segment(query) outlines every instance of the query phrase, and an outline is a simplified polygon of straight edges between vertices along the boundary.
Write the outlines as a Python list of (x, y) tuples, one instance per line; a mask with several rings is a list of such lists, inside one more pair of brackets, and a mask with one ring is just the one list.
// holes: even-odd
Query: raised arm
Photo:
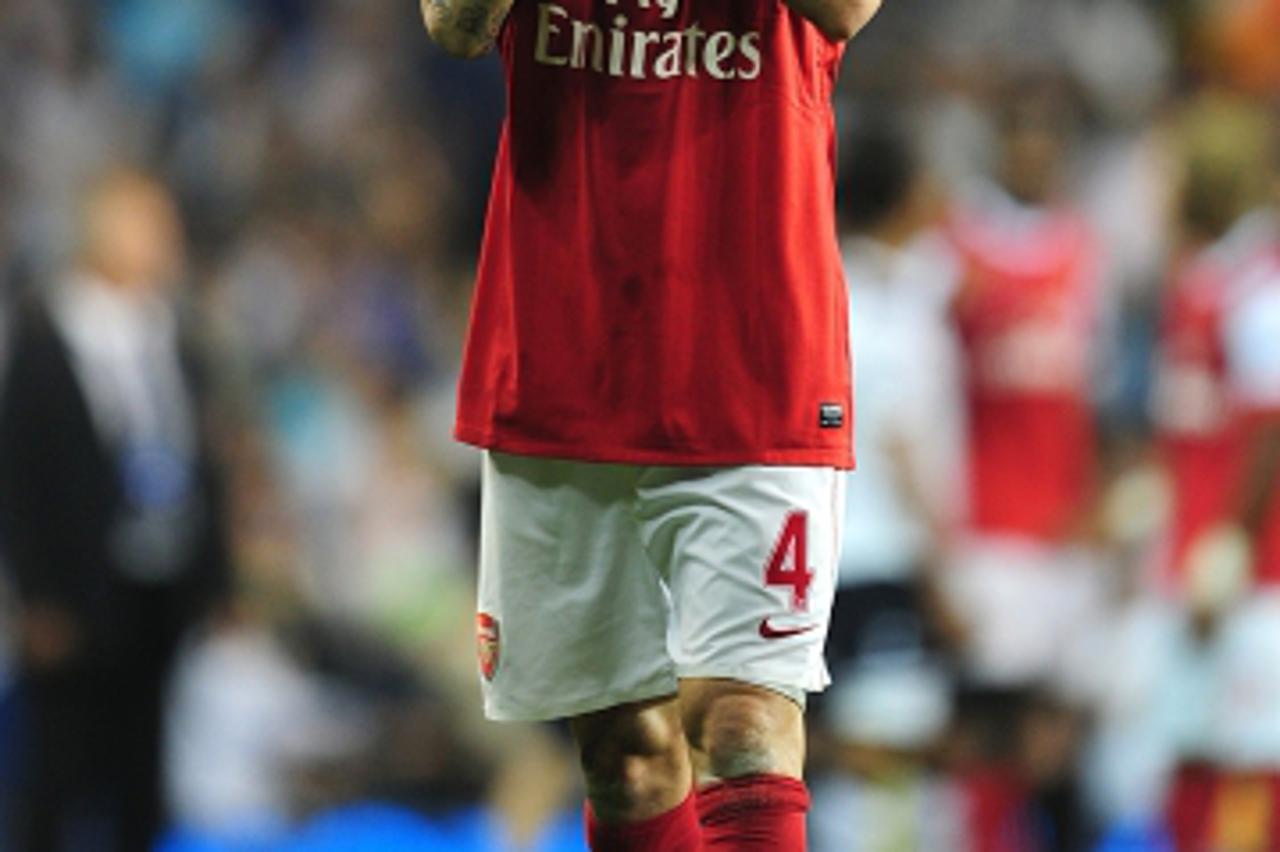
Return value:
[(429, 35), (440, 47), (453, 56), (466, 59), (477, 58), (491, 49), (495, 38), (512, 5), (513, 0), (420, 0), (421, 9)]
[(807, 18), (825, 34), (834, 41), (845, 41), (854, 37), (874, 16), (880, 8), (882, 0), (785, 0), (788, 6), (797, 13)]

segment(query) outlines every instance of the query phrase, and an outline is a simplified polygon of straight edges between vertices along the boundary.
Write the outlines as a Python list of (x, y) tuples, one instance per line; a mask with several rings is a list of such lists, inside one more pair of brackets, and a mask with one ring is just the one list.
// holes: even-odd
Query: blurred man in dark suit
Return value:
[(183, 271), (183, 241), (177, 209), (165, 188), (147, 175), (121, 170), (104, 176), (86, 196), (79, 265), (25, 308), (16, 320), (0, 405), (0, 536), (17, 591), (20, 681), (27, 708), (27, 764), (18, 803), (18, 841), (22, 851), (133, 852), (149, 848), (164, 820), (161, 787), (162, 702), (173, 657), (184, 633), (204, 619), (225, 595), (229, 579), (222, 502), (204, 427), (202, 386), (179, 328), (173, 286)]

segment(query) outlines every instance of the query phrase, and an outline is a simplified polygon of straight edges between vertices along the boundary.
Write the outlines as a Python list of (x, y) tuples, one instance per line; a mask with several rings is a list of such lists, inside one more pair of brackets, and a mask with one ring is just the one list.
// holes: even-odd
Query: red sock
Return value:
[(603, 824), (598, 821), (589, 802), (585, 808), (586, 825), (588, 845), (593, 852), (701, 852), (703, 849), (696, 796), (691, 792), (684, 802), (672, 810), (643, 821), (617, 824)]
[(809, 806), (809, 797), (806, 786), (801, 780), (779, 775), (754, 775), (713, 784), (698, 791), (698, 809), (703, 829), (704, 849), (710, 852), (803, 852), (806, 848), (806, 817)]

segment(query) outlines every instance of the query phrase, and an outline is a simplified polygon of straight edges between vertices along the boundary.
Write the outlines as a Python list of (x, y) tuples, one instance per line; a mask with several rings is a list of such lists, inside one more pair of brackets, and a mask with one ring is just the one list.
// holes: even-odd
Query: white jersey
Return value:
[[(934, 515), (957, 515), (963, 479), (963, 404), (960, 393), (958, 348), (947, 319), (947, 305), (956, 284), (958, 270), (941, 239), (925, 235), (899, 250), (863, 237), (845, 243), (846, 273), (851, 289), (852, 342), (856, 375), (858, 423), (855, 438), (858, 469), (850, 478), (841, 573), (841, 583), (904, 579), (927, 553), (930, 532), (921, 508)], [(916, 506), (906, 488), (933, 502), (927, 507)], [(899, 459), (906, 459), (912, 484), (903, 481)]]

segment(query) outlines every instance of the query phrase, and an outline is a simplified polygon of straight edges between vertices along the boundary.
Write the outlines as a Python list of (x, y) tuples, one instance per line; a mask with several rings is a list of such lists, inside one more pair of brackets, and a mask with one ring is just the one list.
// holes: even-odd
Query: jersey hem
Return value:
[(688, 450), (572, 445), (508, 435), (497, 435), (489, 430), (458, 423), (454, 431), (454, 439), (481, 449), (519, 455), (551, 458), (596, 463), (672, 466), (744, 466), (751, 465), (821, 467), (851, 470), (856, 466), (853, 451), (830, 448), (808, 448), (743, 451)]

